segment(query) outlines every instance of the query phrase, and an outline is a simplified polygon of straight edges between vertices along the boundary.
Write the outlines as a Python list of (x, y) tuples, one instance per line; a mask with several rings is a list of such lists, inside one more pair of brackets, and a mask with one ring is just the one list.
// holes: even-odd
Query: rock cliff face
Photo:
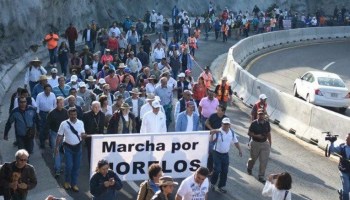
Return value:
[[(1, 10), (0, 15), (0, 63), (8, 62), (26, 52), (31, 44), (41, 44), (42, 37), (51, 29), (56, 29), (62, 34), (70, 22), (73, 22), (78, 29), (82, 30), (91, 20), (95, 20), (100, 26), (106, 26), (115, 20), (120, 21), (126, 16), (130, 16), (135, 19), (143, 16), (145, 11), (154, 9), (161, 12), (166, 16), (170, 16), (171, 9), (175, 4), (179, 8), (187, 10), (190, 15), (199, 15), (204, 13), (208, 8), (208, 4), (209, 0), (1, 0), (0, 3)], [(218, 1), (212, 0), (215, 4), (215, 9), (220, 11), (226, 7), (235, 11), (241, 10), (245, 12), (247, 10), (251, 11), (256, 3), (261, 9), (265, 9), (273, 3), (277, 3), (282, 8), (290, 8), (291, 6), (298, 11), (311, 12), (319, 6), (325, 5), (322, 0), (225, 0)], [(346, 1), (339, 1), (331, 0), (342, 6)], [(335, 6), (335, 3), (327, 5)]]

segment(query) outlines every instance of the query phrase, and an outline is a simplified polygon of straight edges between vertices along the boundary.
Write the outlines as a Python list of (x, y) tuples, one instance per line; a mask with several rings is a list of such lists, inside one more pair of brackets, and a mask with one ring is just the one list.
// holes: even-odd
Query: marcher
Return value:
[(130, 113), (130, 108), (131, 108), (128, 103), (123, 103), (120, 108), (120, 110), (115, 112), (108, 123), (107, 134), (123, 134), (138, 133), (136, 129), (136, 125), (137, 125), (135, 116), (131, 111)]
[(109, 164), (107, 160), (101, 159), (98, 163), (95, 172), (91, 178), (90, 181), (90, 191), (93, 196), (93, 200), (114, 200), (118, 199), (117, 196), (117, 192), (115, 191), (122, 189), (123, 185), (121, 180), (115, 172), (109, 168)]
[[(59, 127), (61, 123), (69, 118), (67, 110), (64, 107), (64, 98), (62, 97), (57, 97), (56, 100), (56, 108), (52, 110), (48, 113), (46, 121), (47, 123), (47, 128), (49, 131), (49, 137), (50, 147), (54, 150), (57, 138)], [(57, 179), (60, 175), (61, 171), (61, 163), (62, 161), (61, 156), (62, 152), (58, 153), (60, 154), (54, 155), (54, 168), (55, 176)], [(62, 146), (58, 147), (61, 148), (61, 147)]]
[(51, 76), (48, 80), (48, 84), (53, 88), (58, 86), (58, 75), (57, 77), (58, 70), (56, 68), (52, 68), (51, 71)]
[(199, 77), (203, 77), (205, 85), (208, 89), (210, 88), (214, 81), (213, 82), (213, 77), (211, 71), (210, 73), (210, 69), (209, 66), (206, 66), (205, 69), (205, 71), (201, 73)]
[(49, 51), (50, 65), (52, 67), (56, 67), (57, 57), (57, 53), (59, 37), (58, 34), (54, 33), (51, 29), (50, 33), (45, 36), (44, 41), (46, 42), (48, 51)]
[(59, 97), (60, 96), (65, 98), (69, 96), (69, 92), (71, 88), (71, 87), (66, 84), (65, 82), (65, 78), (64, 76), (60, 76), (58, 79), (58, 84), (60, 84), (56, 87), (52, 87), (54, 88), (52, 90), (56, 97)]
[(194, 99), (197, 106), (199, 106), (200, 101), (206, 96), (207, 96), (207, 89), (204, 82), (204, 78), (203, 77), (199, 77), (197, 82), (193, 85), (193, 99)]
[(291, 192), (289, 191), (291, 188), (292, 183), (292, 179), (291, 175), (287, 172), (282, 172), (284, 173), (277, 174), (273, 174), (269, 175), (262, 192), (262, 195), (265, 196), (272, 197), (272, 200), (291, 200)]
[(82, 141), (86, 136), (83, 122), (77, 118), (77, 112), (76, 108), (69, 108), (68, 111), (69, 119), (62, 122), (59, 128), (56, 142), (55, 151), (56, 156), (59, 152), (59, 147), (63, 139), (63, 144), (65, 160), (65, 181), (63, 185), (64, 189), (68, 190), (71, 189), (75, 192), (79, 192), (79, 189), (77, 185), (82, 154)]
[(36, 109), (31, 106), (27, 105), (27, 101), (25, 97), (20, 97), (19, 100), (19, 105), (18, 107), (13, 109), (10, 114), (5, 126), (4, 136), (4, 140), (8, 140), (8, 132), (10, 131), (12, 123), (15, 122), (15, 133), (18, 149), (25, 149), (28, 153), (32, 154), (33, 152), (35, 132), (36, 132), (36, 126), (37, 128), (39, 123), (38, 120), (38, 116), (36, 113)]
[(70, 23), (68, 28), (66, 29), (65, 34), (65, 35), (67, 39), (69, 44), (69, 48), (71, 53), (75, 52), (75, 42), (76, 42), (78, 38), (78, 34), (77, 30), (73, 25), (73, 23)]
[(162, 112), (160, 110), (161, 105), (159, 101), (155, 100), (152, 103), (152, 111), (147, 112), (143, 117), (141, 126), (140, 131), (140, 133), (163, 133), (167, 132), (166, 119), (165, 114)]
[(62, 74), (65, 76), (66, 76), (68, 71), (69, 55), (69, 50), (67, 46), (66, 42), (61, 42), (61, 43), (58, 49), (58, 61), (60, 65)]
[(178, 132), (189, 132), (198, 131), (199, 129), (199, 117), (198, 113), (194, 112), (195, 105), (194, 101), (190, 101), (186, 102), (186, 110), (182, 112), (181, 111), (177, 117), (175, 128), (175, 131)]
[[(146, 103), (141, 107), (140, 112), (140, 116), (141, 122), (143, 118), (146, 113), (153, 110), (152, 103), (155, 100), (159, 101), (161, 99), (153, 93), (148, 93), (147, 96), (146, 100), (145, 98)], [(160, 111), (164, 113), (165, 113), (164, 108), (162, 107), (160, 107)]]
[(173, 181), (172, 177), (168, 176), (164, 176), (159, 179), (159, 183), (158, 183), (160, 190), (153, 195), (152, 200), (169, 200), (170, 196), (172, 193), (175, 185), (178, 185), (178, 183)]
[(215, 90), (216, 98), (219, 100), (220, 104), (225, 105), (223, 106), (227, 107), (229, 102), (232, 102), (232, 96), (233, 92), (230, 85), (227, 82), (227, 77), (225, 76), (221, 78), (221, 83), (216, 86)]
[(41, 75), (38, 82), (34, 87), (32, 91), (31, 95), (35, 100), (37, 96), (37, 95), (42, 92), (44, 91), (44, 86), (48, 84), (48, 79), (46, 75)]
[(144, 181), (140, 184), (140, 188), (138, 193), (137, 200), (151, 200), (153, 196), (156, 192), (160, 190), (159, 185), (157, 185), (159, 182), (160, 177), (164, 176), (163, 175), (162, 168), (159, 164), (154, 163), (148, 167), (148, 173), (149, 179)]
[(132, 96), (126, 99), (125, 98), (125, 103), (126, 103), (131, 107), (131, 111), (134, 115), (136, 124), (135, 123), (136, 128), (136, 132), (140, 132), (141, 122), (140, 117), (140, 113), (141, 107), (146, 103), (138, 96), (142, 93), (140, 93), (138, 88), (133, 88), (131, 92), (130, 90), (131, 95)]
[(349, 162), (350, 152), (349, 154), (350, 148), (350, 133), (348, 133), (345, 139), (345, 143), (337, 144), (335, 145), (332, 141), (329, 150), (329, 152), (339, 154), (340, 156), (338, 168), (340, 173), (340, 177), (342, 185), (341, 189), (338, 190), (339, 196), (341, 200), (349, 200), (350, 184), (350, 167)]
[(44, 67), (41, 66), (42, 62), (37, 58), (35, 58), (29, 63), (28, 68), (25, 74), (24, 81), (24, 88), (28, 88), (26, 87), (29, 86), (31, 94), (33, 93), (34, 86), (38, 83), (39, 83), (39, 79), (41, 75), (46, 75), (47, 73), (47, 72)]
[(208, 179), (209, 171), (207, 168), (203, 167), (199, 167), (196, 171), (195, 173), (183, 180), (177, 192), (175, 200), (194, 200), (192, 199), (201, 200), (208, 200), (208, 195), (209, 181)]
[(229, 118), (225, 117), (222, 121), (222, 124), (220, 129), (211, 130), (210, 133), (211, 135), (210, 140), (214, 143), (213, 150), (214, 171), (210, 181), (211, 183), (211, 188), (213, 191), (220, 175), (220, 180), (218, 184), (218, 191), (223, 192), (221, 193), (225, 193), (228, 191), (224, 188), (226, 185), (227, 177), (229, 165), (229, 152), (231, 143), (234, 143), (236, 148), (239, 150), (239, 156), (242, 157), (242, 152), (236, 135), (234, 131), (231, 127), (231, 123)]
[(40, 147), (41, 149), (45, 149), (45, 141), (48, 137), (47, 124), (47, 116), (49, 112), (55, 108), (56, 104), (56, 97), (52, 91), (52, 87), (48, 84), (47, 83), (44, 87), (44, 92), (39, 93), (37, 97), (36, 98), (37, 107), (37, 111), (39, 115), (39, 123), (40, 121), (39, 130), (39, 135)]
[(259, 169), (258, 180), (261, 182), (265, 183), (265, 173), (268, 162), (272, 142), (271, 137), (271, 130), (269, 121), (265, 120), (264, 113), (263, 109), (259, 109), (258, 112), (258, 119), (252, 122), (249, 128), (249, 130), (248, 135), (253, 138), (252, 139), (250, 151), (250, 157), (247, 164), (247, 171), (250, 176), (256, 160), (259, 158), (259, 164), (260, 162)]
[(4, 163), (0, 170), (0, 190), (3, 192), (4, 200), (26, 200), (29, 191), (35, 188), (37, 184), (37, 180), (35, 170), (32, 165), (28, 164), (29, 154), (25, 149), (21, 149), (16, 152), (15, 156), (16, 160), (10, 163)]
[[(206, 130), (210, 130), (219, 129), (222, 125), (222, 120), (227, 117), (225, 114), (226, 109), (227, 108), (222, 105), (219, 104), (216, 108), (216, 113), (211, 114), (207, 119), (205, 123), (206, 129)], [(208, 170), (209, 168), (210, 173), (212, 173), (213, 169), (213, 151), (212, 153), (214, 143), (210, 142), (209, 153), (207, 165)]]
[[(87, 135), (104, 134), (105, 116), (101, 110), (101, 106), (100, 102), (94, 100), (91, 104), (91, 110), (88, 111), (83, 114), (83, 116), (82, 120), (84, 124), (84, 128), (86, 132)], [(88, 160), (89, 165), (90, 165), (91, 155), (91, 137), (87, 137), (85, 140), (85, 144), (87, 148)]]
[(260, 109), (264, 109), (263, 110), (266, 116), (267, 112), (267, 102), (266, 104), (267, 96), (265, 94), (261, 94), (260, 96), (259, 94), (259, 101), (255, 103), (252, 109), (251, 114), (251, 121), (253, 121), (257, 119), (258, 117), (258, 113), (256, 112)]
[(166, 77), (162, 77), (160, 80), (160, 85), (157, 86), (155, 90), (155, 94), (160, 97), (161, 103), (165, 111), (166, 121), (166, 127), (168, 127), (172, 120), (171, 119), (171, 114), (173, 106), (172, 104), (173, 96), (173, 91), (175, 84), (172, 88), (168, 86), (168, 80)]

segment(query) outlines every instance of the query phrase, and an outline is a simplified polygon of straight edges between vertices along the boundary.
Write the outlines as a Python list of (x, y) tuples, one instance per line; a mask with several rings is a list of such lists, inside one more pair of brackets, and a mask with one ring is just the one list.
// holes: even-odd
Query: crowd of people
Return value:
[[(8, 136), (12, 123), (15, 123), (15, 144), (19, 150), (11, 170), (18, 170), (33, 152), (35, 135), (38, 136), (40, 149), (45, 149), (49, 146), (54, 155), (54, 174), (58, 178), (64, 170), (64, 179), (63, 188), (79, 192), (78, 180), (82, 154), (83, 143), (86, 144), (89, 163), (91, 155), (91, 134), (131, 134), (178, 132), (188, 132), (206, 130), (210, 132), (210, 140), (207, 166), (198, 168), (194, 174), (181, 182), (175, 200), (188, 199), (195, 195), (199, 199), (207, 199), (208, 189), (225, 193), (229, 163), (230, 145), (232, 141), (242, 157), (242, 151), (235, 132), (231, 127), (231, 120), (225, 114), (226, 108), (233, 103), (231, 86), (227, 81), (227, 77), (222, 77), (215, 86), (209, 65), (196, 78), (191, 74), (195, 66), (195, 53), (199, 48), (200, 33), (204, 30), (206, 40), (212, 28), (217, 40), (221, 34), (225, 43), (234, 33), (237, 40), (241, 35), (248, 36), (250, 29), (258, 33), (283, 29), (283, 20), (291, 18), (293, 27), (293, 18), (298, 15), (275, 7), (270, 11), (262, 12), (256, 5), (251, 12), (233, 12), (225, 8), (219, 16), (215, 14), (214, 5), (211, 1), (203, 23), (198, 15), (192, 22), (186, 12), (173, 6), (171, 22), (159, 12), (147, 11), (143, 19), (139, 18), (135, 25), (127, 16), (121, 26), (114, 22), (109, 28), (100, 28), (94, 20), (82, 31), (82, 39), (85, 44), (81, 52), (76, 46), (79, 34), (72, 22), (65, 32), (66, 39), (62, 40), (57, 33), (51, 32), (45, 36), (44, 40), (49, 52), (49, 68), (45, 68), (39, 59), (35, 58), (29, 63), (25, 73), (24, 84), (12, 95), (9, 116), (4, 133), (4, 139), (8, 141)], [(266, 183), (263, 194), (273, 196), (273, 199), (291, 199), (291, 177), (287, 172), (270, 176), (265, 180), (265, 173), (272, 143), (270, 124), (266, 118), (267, 112), (266, 95), (262, 94), (252, 110), (248, 136), (250, 137), (250, 154), (247, 163), (247, 174), (252, 175), (255, 162), (259, 159), (258, 181)], [(141, 184), (137, 199), (141, 200), (158, 199), (166, 199), (173, 192), (174, 186), (179, 185), (171, 177), (163, 176), (161, 167), (155, 163), (149, 167), (149, 179)], [(109, 169), (109, 162), (101, 159), (96, 167), (96, 172), (90, 180), (90, 192), (97, 199), (112, 199), (123, 185), (116, 173)], [(31, 182), (24, 185), (18, 182), (0, 181), (0, 185), (11, 189), (9, 195), (21, 195), (16, 199), (25, 199), (27, 191), (36, 186), (36, 179), (33, 175), (31, 165), (27, 164)], [(8, 176), (6, 167), (0, 169), (0, 177)], [(343, 9), (337, 17), (344, 21)], [(310, 21), (311, 25), (322, 25), (319, 19), (317, 23)], [(301, 16), (300, 20), (308, 24), (306, 17)], [(151, 34), (155, 34), (157, 39), (151, 41)], [(170, 24), (173, 28), (173, 35), (170, 37)], [(64, 155), (65, 169), (61, 168)]]

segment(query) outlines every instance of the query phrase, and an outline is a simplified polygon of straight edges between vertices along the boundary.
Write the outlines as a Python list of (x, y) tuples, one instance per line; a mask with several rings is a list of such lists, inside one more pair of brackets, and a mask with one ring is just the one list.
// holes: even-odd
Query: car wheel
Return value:
[(299, 97), (298, 93), (297, 92), (297, 88), (295, 84), (293, 88), (293, 93), (295, 97)]
[(308, 93), (306, 97), (306, 102), (310, 103), (310, 98)]
[(347, 108), (348, 107), (341, 107), (343, 108), (339, 108), (339, 112), (343, 114), (346, 112)]

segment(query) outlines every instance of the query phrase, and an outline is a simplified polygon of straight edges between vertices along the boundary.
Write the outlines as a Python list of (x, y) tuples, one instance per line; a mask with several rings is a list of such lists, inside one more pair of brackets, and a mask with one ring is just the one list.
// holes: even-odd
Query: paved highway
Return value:
[[(283, 131), (276, 126), (273, 126), (272, 137), (272, 150), (269, 163), (266, 174), (287, 171), (291, 173), (293, 178), (293, 189), (292, 187), (293, 199), (297, 200), (306, 199), (330, 200), (337, 198), (336, 190), (340, 184), (337, 169), (337, 164), (334, 159), (328, 159), (323, 157), (321, 150), (314, 146), (301, 141), (289, 134)], [(236, 200), (271, 199), (261, 197), (263, 185), (257, 181), (257, 167), (259, 163), (257, 162), (253, 172), (253, 176), (249, 176), (246, 172), (246, 164), (249, 154), (247, 147), (247, 131), (250, 122), (249, 117), (250, 109), (246, 107), (237, 99), (235, 99), (235, 104), (228, 108), (227, 113), (233, 123), (233, 127), (238, 133), (243, 151), (243, 157), (239, 158), (238, 153), (234, 147), (231, 148), (230, 155), (230, 164), (227, 184), (228, 194), (222, 194), (215, 192), (209, 192), (209, 199), (227, 200), (238, 199)], [(49, 172), (48, 168), (52, 168), (51, 154), (48, 150), (41, 152), (36, 146), (35, 153), (36, 157), (43, 155), (45, 160), (45, 164), (37, 162), (31, 162), (36, 168), (37, 173), (40, 175), (38, 185), (35, 190), (30, 192), (28, 199), (44, 199), (44, 195), (40, 196), (41, 191), (49, 189), (45, 186), (54, 180)], [(196, 57), (200, 66), (208, 65), (211, 62), (219, 55), (224, 53), (236, 42), (231, 40), (227, 43), (210, 39), (208, 42), (201, 41)], [(84, 151), (79, 180), (79, 184), (81, 191), (78, 193), (67, 192), (75, 199), (89, 199), (90, 195), (88, 186), (89, 182), (89, 170), (85, 152)], [(14, 138), (14, 133), (12, 128), (9, 141), (2, 141), (1, 149), (5, 161), (12, 160), (16, 150), (12, 145)], [(132, 184), (124, 183), (124, 188), (120, 193), (119, 199), (124, 200), (136, 198), (139, 182)], [(16, 87), (22, 85), (23, 77), (23, 73), (21, 73), (14, 82), (11, 88), (10, 93), (14, 92)], [(3, 119), (8, 118), (7, 109), (9, 105), (9, 101), (4, 101), (4, 105), (1, 108)], [(197, 77), (200, 71), (198, 67), (194, 71), (194, 75)], [(4, 119), (1, 124), (0, 129), (2, 133), (4, 126)], [(63, 179), (59, 179), (57, 183), (62, 184)], [(9, 99), (9, 92), (5, 98)], [(219, 70), (215, 68), (211, 70)]]
[[(314, 44), (281, 49), (259, 56), (251, 61), (247, 66), (247, 70), (253, 75), (269, 83), (274, 87), (282, 91), (292, 94), (293, 92), (293, 83), (298, 76), (302, 76), (306, 72), (312, 70), (318, 70), (336, 73), (344, 80), (348, 88), (350, 88), (350, 76), (349, 63), (350, 59), (349, 55), (350, 49), (350, 40), (343, 40), (341, 41), (326, 43)], [(345, 115), (350, 116), (349, 108)]]

